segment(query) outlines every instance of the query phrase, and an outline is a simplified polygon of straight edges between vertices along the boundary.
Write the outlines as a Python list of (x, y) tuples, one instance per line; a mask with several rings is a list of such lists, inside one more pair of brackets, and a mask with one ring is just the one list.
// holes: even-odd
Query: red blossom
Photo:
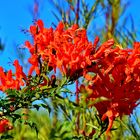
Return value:
[(15, 60), (13, 65), (15, 66), (16, 70), (15, 74), (12, 73), (12, 70), (7, 71), (9, 72), (4, 72), (3, 68), (1, 66), (0, 69), (0, 90), (2, 91), (6, 91), (8, 89), (15, 89), (19, 90), (20, 88), (20, 86), (24, 86), (25, 82), (22, 80), (27, 80), (25, 73), (24, 74), (22, 66), (20, 66), (18, 60)]
[(3, 91), (4, 91), (8, 89), (16, 89), (17, 85), (16, 87), (17, 83), (16, 81), (17, 80), (13, 79), (12, 75), (12, 71), (10, 69), (6, 74), (3, 69), (2, 67), (0, 70), (0, 90)]
[[(114, 119), (118, 116), (122, 116), (123, 114), (128, 115), (132, 114), (133, 109), (139, 104), (136, 104), (140, 97), (140, 76), (139, 78), (140, 70), (139, 68), (140, 64), (140, 43), (134, 43), (134, 49), (122, 49), (118, 47), (114, 48), (112, 47), (114, 42), (110, 40), (105, 43), (99, 47), (99, 48), (93, 56), (97, 61), (96, 62), (96, 67), (90, 68), (89, 71), (95, 73), (95, 76), (92, 78), (87, 78), (92, 81), (92, 84), (88, 85), (84, 90), (86, 90), (88, 94), (87, 101), (91, 100), (91, 101), (101, 97), (105, 97), (109, 100), (98, 102), (100, 103), (93, 104), (97, 109), (99, 113), (102, 117), (102, 121), (104, 121), (107, 117), (109, 121), (109, 124), (106, 132), (108, 133), (110, 130), (113, 124)], [(84, 88), (82, 85), (82, 89)]]
[[(91, 65), (92, 62), (91, 55), (98, 41), (97, 37), (94, 44), (94, 45), (90, 42), (89, 42), (86, 34), (86, 30), (82, 28), (80, 29), (76, 24), (71, 27), (72, 28), (65, 29), (64, 25), (61, 21), (57, 26), (56, 30), (51, 29), (53, 28), (48, 29), (44, 27), (42, 20), (38, 20), (35, 25), (30, 27), (30, 31), (33, 36), (34, 42), (32, 45), (27, 41), (26, 40), (26, 45), (29, 49), (31, 54), (31, 56), (28, 61), (30, 61), (34, 55), (42, 56), (40, 58), (43, 64), (47, 62), (48, 66), (54, 67), (53, 68), (55, 72), (57, 67), (60, 71), (61, 71), (63, 75), (65, 75), (73, 77), (78, 70), (83, 71), (86, 67)], [(31, 66), (30, 72), (31, 71), (36, 67)], [(80, 72), (79, 75), (83, 75)], [(33, 52), (32, 50), (37, 50)], [(34, 49), (31, 47), (34, 46)], [(31, 62), (30, 63), (33, 65)]]
[(30, 64), (32, 64), (32, 66), (31, 66), (29, 71), (28, 74), (29, 75), (30, 75), (34, 72), (33, 71), (37, 72), (35, 73), (39, 75), (40, 73), (39, 64), (38, 60), (38, 56), (34, 54), (34, 55), (31, 56), (28, 60)]
[(14, 63), (13, 63), (16, 69), (15, 76), (17, 81), (18, 80), (21, 84), (23, 87), (24, 85), (23, 79), (26, 80), (27, 80), (27, 78), (24, 72), (23, 71), (22, 65), (21, 67), (18, 61), (19, 60), (15, 60)]
[(13, 128), (8, 119), (1, 119), (0, 122), (0, 133), (2, 133), (7, 132), (7, 131), (12, 129)]

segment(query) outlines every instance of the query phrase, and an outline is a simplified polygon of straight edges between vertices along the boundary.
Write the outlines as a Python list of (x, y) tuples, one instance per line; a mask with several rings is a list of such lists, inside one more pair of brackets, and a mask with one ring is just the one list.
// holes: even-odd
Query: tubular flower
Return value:
[[(140, 64), (140, 43), (136, 42), (133, 49), (122, 49), (118, 47), (113, 48), (113, 43), (111, 43), (107, 41), (107, 42), (100, 46), (102, 47), (98, 49), (93, 56), (97, 61), (96, 62), (96, 66), (95, 66), (87, 71), (91, 72), (95, 72), (95, 76), (89, 79), (93, 82), (85, 88), (82, 84), (82, 89), (84, 88), (88, 95), (86, 99), (87, 103), (89, 101), (93, 101), (93, 104), (90, 104), (90, 106), (95, 106), (102, 117), (102, 121), (103, 121), (107, 118), (109, 122), (109, 124), (106, 132), (108, 133), (110, 130), (112, 126), (114, 119), (119, 116), (122, 117), (123, 114), (128, 115), (130, 115), (135, 107), (138, 105), (137, 102), (140, 98), (140, 68), (139, 70)], [(99, 97), (104, 97), (109, 100), (106, 100), (96, 103), (94, 102), (97, 98), (101, 98)], [(105, 46), (103, 45), (106, 44)]]
[(27, 79), (25, 74), (22, 69), (22, 68), (19, 64), (18, 60), (15, 60), (13, 66), (14, 64), (16, 71), (14, 75), (12, 72), (12, 70), (7, 71), (9, 72), (4, 72), (3, 68), (1, 66), (0, 69), (0, 90), (2, 91), (6, 91), (8, 89), (18, 89), (16, 90), (20, 89), (20, 86), (24, 86), (24, 81), (22, 81)]
[(37, 72), (35, 73), (39, 75), (40, 73), (39, 67), (38, 56), (34, 54), (34, 55), (31, 56), (28, 60), (30, 64), (32, 64), (32, 66), (31, 66), (29, 71), (28, 74), (29, 75), (31, 75), (33, 71)]
[(10, 120), (5, 119), (1, 119), (0, 122), (0, 133), (2, 133), (7, 132), (7, 131), (12, 129), (13, 128), (9, 121)]
[[(31, 60), (34, 55), (39, 56), (42, 63), (47, 63), (48, 66), (53, 67), (53, 68), (55, 72), (57, 67), (62, 73), (62, 74), (73, 77), (78, 70), (80, 76), (82, 71), (88, 66), (90, 66), (92, 62), (91, 58), (91, 53), (94, 52), (94, 49), (98, 41), (97, 39), (94, 44), (88, 41), (86, 33), (86, 30), (81, 28), (80, 30), (76, 24), (74, 25), (70, 28), (66, 29), (65, 30), (64, 25), (61, 21), (55, 30), (54, 31), (51, 27), (50, 29), (45, 28), (43, 23), (41, 20), (37, 20), (36, 25), (31, 26), (30, 29), (30, 33), (32, 34), (33, 38), (33, 44), (32, 44), (28, 41), (25, 42), (26, 47), (28, 48), (31, 54), (31, 57), (29, 58), (29, 62), (34, 66), (36, 65), (38, 68), (37, 64), (31, 63)], [(36, 68), (31, 66), (31, 69), (29, 73), (32, 74), (32, 70)], [(37, 60), (36, 59), (36, 63), (39, 61)]]
[(12, 76), (12, 72), (10, 69), (6, 74), (4, 71), (2, 67), (0, 67), (0, 90), (3, 91), (7, 90), (8, 89), (16, 89), (17, 86), (18, 88), (17, 84), (18, 84), (15, 79), (14, 80)]
[[(75, 72), (77, 72), (78, 71), (80, 75), (80, 70), (85, 69), (86, 67), (91, 65), (91, 53), (93, 49), (93, 47), (92, 43), (88, 41), (86, 34), (86, 30), (84, 29), (79, 29), (77, 25), (74, 25), (70, 28), (66, 30), (65, 30), (61, 27), (63, 26), (62, 23), (60, 23), (57, 28), (54, 34), (54, 42), (52, 42), (52, 44), (55, 48), (56, 52), (56, 67), (58, 67), (62, 73), (68, 76), (74, 76)], [(52, 64), (52, 62), (49, 62), (49, 64)]]
[(24, 86), (23, 78), (25, 80), (27, 80), (27, 78), (24, 72), (23, 71), (22, 65), (21, 67), (18, 61), (19, 60), (15, 60), (13, 64), (15, 66), (16, 70), (15, 74), (16, 80), (17, 80), (22, 84), (20, 85)]
[(41, 56), (41, 59), (46, 61), (48, 60), (48, 56), (49, 56), (52, 49), (49, 47), (48, 46), (53, 39), (53, 30), (51, 27), (50, 29), (44, 28), (44, 24), (43, 24), (42, 20), (38, 20), (35, 24), (36, 25), (30, 26), (30, 30), (29, 31), (31, 34), (33, 38), (33, 44), (32, 44), (28, 41), (25, 42), (25, 46), (28, 48), (30, 53), (31, 53), (31, 57), (28, 60), (31, 65), (32, 65), (28, 73), (30, 76), (35, 70), (36, 74), (40, 74), (39, 65), (39, 59)]

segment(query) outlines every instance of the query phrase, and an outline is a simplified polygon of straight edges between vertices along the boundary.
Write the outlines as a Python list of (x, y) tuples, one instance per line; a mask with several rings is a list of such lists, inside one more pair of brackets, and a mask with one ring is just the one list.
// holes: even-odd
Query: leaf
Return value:
[(51, 109), (48, 105), (42, 104), (41, 105), (42, 107), (48, 110), (49, 114), (51, 113)]
[(10, 115), (12, 119), (12, 123), (14, 123), (17, 119), (21, 119), (21, 115), (17, 114), (10, 114)]
[(35, 129), (35, 130), (37, 134), (37, 136), (39, 131), (36, 124), (36, 123), (33, 122), (31, 128)]
[(89, 123), (87, 123), (85, 124), (95, 129), (99, 130), (100, 129), (96, 126)]
[(2, 135), (0, 138), (1, 140), (4, 139), (2, 140), (7, 139), (9, 139), (7, 140), (12, 139), (15, 137), (11, 137), (13, 136), (6, 134), (8, 135)]
[(99, 117), (95, 114), (95, 117), (99, 125), (103, 124), (102, 123)]
[(36, 104), (32, 106), (34, 107), (37, 111), (38, 111), (40, 107), (41, 106)]
[(109, 99), (105, 97), (101, 96), (102, 97), (97, 98), (93, 101), (89, 101), (88, 106), (90, 106), (98, 103), (104, 101), (109, 101)]
[(39, 129), (38, 131), (37, 124), (33, 122), (26, 121), (26, 124), (30, 126), (32, 128), (30, 129), (35, 129), (37, 136), (39, 131)]

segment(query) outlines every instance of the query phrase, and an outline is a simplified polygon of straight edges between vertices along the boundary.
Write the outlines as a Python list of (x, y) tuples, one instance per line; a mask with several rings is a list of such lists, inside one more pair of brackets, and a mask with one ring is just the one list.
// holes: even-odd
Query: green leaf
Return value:
[(38, 111), (40, 107), (40, 105), (36, 104), (32, 106)]
[(51, 108), (49, 106), (45, 104), (41, 104), (42, 107), (48, 110), (49, 114), (51, 113)]
[(21, 119), (21, 115), (17, 114), (13, 114), (11, 115), (12, 119), (12, 123), (14, 123), (17, 119)]
[(92, 124), (88, 123), (85, 124), (95, 129), (99, 130), (100, 129), (96, 126)]
[(2, 135), (1, 138), (0, 136), (1, 140), (7, 139), (10, 140), (8, 139), (13, 139), (14, 137), (10, 135), (6, 134), (8, 135)]

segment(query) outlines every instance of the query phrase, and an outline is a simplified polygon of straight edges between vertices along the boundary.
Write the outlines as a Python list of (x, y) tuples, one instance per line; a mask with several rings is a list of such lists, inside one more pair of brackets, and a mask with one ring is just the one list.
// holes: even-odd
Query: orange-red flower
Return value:
[(28, 59), (28, 60), (30, 64), (32, 64), (32, 66), (31, 66), (29, 71), (28, 74), (29, 75), (31, 75), (33, 71), (37, 72), (35, 73), (39, 75), (40, 73), (39, 64), (38, 60), (38, 56), (34, 54)]
[[(91, 65), (91, 53), (93, 49), (93, 45), (92, 43), (88, 41), (85, 29), (79, 29), (77, 25), (74, 25), (70, 28), (66, 30), (65, 31), (64, 26), (61, 22), (54, 33), (54, 42), (52, 42), (52, 44), (54, 47), (56, 51), (55, 57), (56, 59), (56, 67), (58, 67), (62, 73), (68, 76), (74, 76), (76, 72), (79, 72), (80, 75), (79, 69), (80, 70), (84, 70), (87, 66)], [(53, 62), (48, 62), (51, 63)]]
[(28, 41), (25, 42), (25, 45), (29, 50), (31, 54), (31, 56), (28, 60), (31, 65), (32, 65), (28, 73), (30, 76), (35, 70), (36, 74), (40, 74), (39, 65), (39, 61), (38, 57), (39, 58), (44, 61), (48, 61), (48, 57), (50, 56), (52, 52), (52, 48), (48, 46), (51, 45), (49, 44), (51, 43), (49, 42), (53, 40), (53, 30), (51, 27), (50, 29), (44, 28), (44, 24), (43, 24), (42, 20), (38, 20), (35, 25), (31, 26), (30, 25), (30, 30), (29, 30), (33, 38), (33, 44), (32, 44)]
[[(42, 63), (47, 63), (47, 65), (53, 67), (53, 68), (55, 72), (57, 67), (62, 73), (62, 74), (73, 77), (78, 70), (79, 74), (79, 75), (83, 75), (80, 72), (88, 66), (90, 66), (92, 62), (92, 58), (91, 56), (98, 41), (98, 38), (93, 45), (90, 41), (88, 41), (87, 35), (86, 34), (86, 30), (82, 28), (79, 28), (76, 24), (71, 27), (72, 28), (65, 29), (64, 24), (60, 22), (57, 27), (55, 31), (51, 28), (49, 29), (45, 28), (43, 23), (41, 20), (37, 20), (36, 25), (34, 25), (30, 27), (30, 31), (33, 37), (33, 44), (32, 44), (28, 41), (25, 42), (25, 44), (30, 51), (31, 55), (30, 59), (29, 57), (29, 62), (34, 66), (31, 66), (30, 71), (29, 73), (32, 74), (33, 69), (37, 68), (38, 66), (38, 60), (34, 58), (39, 56)], [(37, 61), (31, 62), (33, 59)], [(37, 71), (39, 70), (35, 70), (38, 75)]]
[(7, 131), (12, 129), (13, 127), (10, 123), (8, 119), (1, 119), (0, 122), (0, 133), (2, 133), (7, 132)]
[(16, 83), (15, 79), (12, 78), (12, 72), (10, 69), (6, 74), (4, 71), (2, 67), (0, 67), (0, 90), (3, 91), (7, 90), (8, 89), (16, 89), (16, 87), (17, 83)]
[(12, 72), (12, 70), (7, 71), (9, 72), (4, 72), (3, 68), (1, 66), (0, 69), (0, 90), (2, 91), (6, 91), (8, 89), (20, 89), (20, 86), (24, 86), (25, 82), (23, 81), (27, 80), (25, 73), (23, 71), (22, 66), (20, 66), (18, 60), (16, 60), (15, 59), (14, 64), (16, 71), (14, 75)]
[(95, 104), (93, 104), (97, 109), (100, 115), (102, 115), (102, 120), (104, 121), (107, 117), (109, 121), (109, 124), (106, 132), (108, 133), (110, 130), (112, 126), (114, 119), (118, 116), (122, 116), (123, 114), (128, 115), (130, 115), (135, 107), (138, 105), (137, 102), (140, 98), (140, 68), (139, 70), (140, 64), (140, 43), (136, 42), (133, 49), (122, 49), (118, 47), (113, 48), (113, 41), (110, 40), (103, 44), (93, 55), (96, 61), (96, 66), (93, 67), (88, 70), (93, 73), (94, 71), (95, 75), (92, 79), (90, 78), (93, 84), (87, 85), (89, 86), (84, 89), (88, 92), (89, 89), (90, 91), (86, 100), (94, 100), (101, 97), (105, 97), (109, 100), (102, 101)]
[(18, 80), (20, 82), (21, 86), (24, 86), (23, 78), (25, 80), (27, 80), (27, 78), (24, 72), (23, 71), (22, 65), (21, 67), (18, 61), (19, 60), (15, 60), (14, 63), (13, 63), (16, 69), (15, 76), (16, 80)]

